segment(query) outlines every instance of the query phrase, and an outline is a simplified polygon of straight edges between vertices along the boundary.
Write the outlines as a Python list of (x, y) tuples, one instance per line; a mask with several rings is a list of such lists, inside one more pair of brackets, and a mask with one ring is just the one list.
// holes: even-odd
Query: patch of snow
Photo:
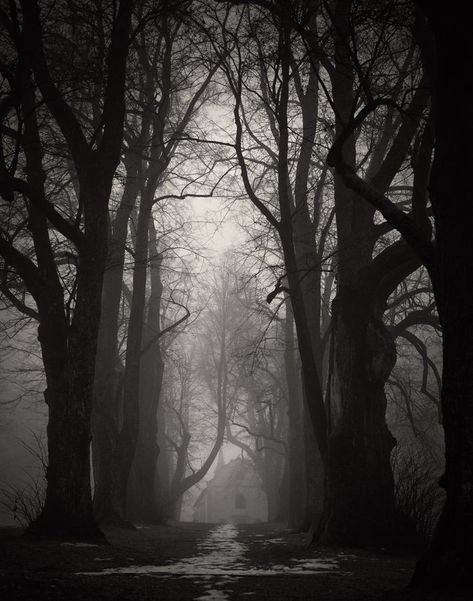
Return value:
[[(213, 588), (217, 583), (207, 584), (208, 589), (203, 597), (198, 597), (201, 601), (214, 599), (219, 600), (228, 598), (223, 587), (237, 579), (254, 576), (307, 575), (333, 572), (339, 570), (339, 564), (336, 557), (305, 559), (291, 559), (291, 565), (274, 564), (268, 568), (250, 567), (245, 557), (247, 549), (246, 545), (237, 541), (237, 529), (232, 524), (224, 524), (212, 530), (206, 538), (197, 546), (197, 552), (195, 556), (162, 565), (136, 565), (118, 568), (105, 568), (98, 572), (83, 572), (79, 574), (93, 576), (123, 574), (168, 577), (174, 576), (197, 579), (203, 583), (216, 577), (221, 588), (217, 590)], [(272, 539), (272, 542), (284, 542), (283, 539)]]
[(338, 571), (338, 565), (316, 560), (306, 562), (296, 566), (274, 565), (269, 569), (263, 568), (255, 568), (239, 567), (233, 568), (209, 567), (211, 566), (199, 567), (193, 566), (191, 562), (184, 564), (184, 561), (173, 564), (160, 566), (152, 565), (132, 566), (120, 568), (110, 568), (104, 569), (99, 572), (81, 572), (77, 574), (84, 575), (95, 576), (120, 574), (139, 575), (154, 575), (177, 576), (187, 578), (193, 578), (197, 576), (200, 579), (211, 576), (241, 578), (251, 576), (267, 576), (311, 574), (318, 574)]
[(310, 559), (293, 560), (296, 565), (296, 569), (300, 569), (304, 571), (319, 572), (322, 570), (327, 571), (335, 570), (339, 568), (338, 562), (334, 559), (327, 559), (323, 560), (315, 558), (308, 558)]
[(120, 568), (113, 568), (105, 569), (100, 572), (81, 573), (91, 575), (124, 574), (156, 574), (186, 576), (201, 576), (199, 577), (243, 575), (245, 571), (245, 562), (244, 555), (247, 549), (245, 545), (236, 541), (237, 530), (232, 524), (224, 524), (211, 531), (204, 541), (198, 545), (197, 554), (193, 557), (185, 558), (176, 562), (159, 566), (154, 565), (144, 566), (131, 566)]
[(96, 547), (100, 547), (99, 546), (98, 544), (84, 543), (76, 542), (78, 543), (70, 542), (64, 542), (60, 544), (62, 545), (60, 546), (72, 546), (80, 548)]
[(226, 592), (218, 589), (209, 588), (204, 594), (196, 598), (195, 597), (195, 601), (226, 601), (230, 599), (230, 598)]

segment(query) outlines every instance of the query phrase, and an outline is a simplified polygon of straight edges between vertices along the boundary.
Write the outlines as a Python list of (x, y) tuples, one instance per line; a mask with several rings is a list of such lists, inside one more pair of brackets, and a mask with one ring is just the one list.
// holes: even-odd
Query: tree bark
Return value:
[[(384, 386), (396, 360), (394, 343), (382, 320), (388, 296), (405, 277), (420, 265), (419, 257), (397, 242), (373, 258), (375, 240), (374, 207), (363, 201), (338, 170), (335, 174), (335, 199), (339, 253), (337, 257), (337, 296), (333, 303), (332, 334), (334, 341), (334, 389), (331, 395), (331, 427), (326, 506), (318, 535), (323, 541), (364, 546), (389, 544), (395, 542), (399, 534), (394, 507), (394, 491), (390, 454), (395, 442), (386, 425), (385, 415), (386, 405)], [(333, 18), (335, 26), (335, 63), (331, 75), (334, 105), (336, 109), (336, 132), (345, 139), (339, 154), (346, 169), (356, 172), (356, 144), (354, 132), (349, 129), (354, 109), (354, 71), (350, 52), (351, 2), (336, 2)], [(406, 116), (388, 149), (389, 135), (380, 136), (369, 165), (367, 179), (384, 192), (401, 166), (417, 127), (428, 96), (422, 83), (411, 103), (412, 114)], [(425, 201), (426, 177), (416, 177), (420, 205)], [(430, 152), (422, 157), (422, 167), (430, 165)], [(429, 130), (423, 141), (430, 149)]]
[(147, 316), (143, 338), (144, 344), (153, 342), (145, 352), (141, 360), (140, 387), (139, 393), (140, 401), (140, 426), (132, 472), (132, 476), (129, 497), (129, 514), (132, 519), (146, 523), (159, 523), (163, 520), (159, 512), (157, 469), (159, 452), (158, 439), (158, 410), (164, 371), (164, 362), (161, 351), (159, 337), (161, 329), (160, 322), (161, 301), (163, 288), (161, 280), (161, 271), (162, 255), (159, 254), (155, 228), (151, 220), (149, 230), (149, 265), (151, 292), (148, 301)]
[[(96, 149), (92, 150), (72, 109), (53, 81), (46, 58), (39, 2), (22, 2), (25, 52), (46, 106), (62, 134), (75, 167), (79, 184), (79, 205), (82, 209), (83, 231), (75, 227), (65, 219), (60, 220), (48, 203), (42, 203), (42, 210), (50, 214), (76, 247), (78, 253), (75, 305), (70, 323), (61, 323), (62, 319), (47, 323), (48, 308), (42, 307), (45, 319), (40, 320), (39, 335), (48, 382), (46, 397), (49, 411), (48, 436), (49, 465), (48, 469), (46, 500), (42, 513), (30, 530), (36, 534), (85, 537), (101, 536), (92, 513), (90, 477), (90, 425), (96, 352), (101, 304), (102, 282), (106, 259), (108, 205), (113, 177), (120, 158), (125, 107), (124, 92), (128, 45), (128, 36), (131, 24), (132, 0), (122, 0), (114, 16), (107, 60), (107, 79), (104, 92), (103, 131)], [(62, 337), (52, 330), (58, 327), (62, 328)]]
[(288, 390), (288, 449), (287, 453), (288, 471), (288, 492), (289, 496), (288, 521), (288, 526), (298, 530), (303, 527), (307, 511), (307, 491), (305, 463), (307, 459), (305, 452), (303, 420), (302, 392), (300, 378), (295, 355), (296, 350), (295, 346), (293, 320), (290, 303), (287, 298), (286, 303), (285, 332), (285, 349), (284, 354), (286, 378)]
[(48, 385), (44, 396), (49, 409), (49, 415), (47, 431), (48, 443), (47, 489), (44, 509), (39, 518), (30, 528), (31, 533), (52, 536), (92, 539), (103, 537), (97, 526), (93, 515), (90, 478), (90, 417), (92, 396), (93, 346), (83, 335), (69, 336), (67, 348), (62, 359), (58, 360), (56, 343), (51, 354), (50, 344), (52, 336), (44, 330), (52, 328), (39, 327), (39, 339), (42, 346)]
[(148, 231), (151, 214), (152, 203), (146, 195), (142, 195), (140, 205), (136, 235), (132, 296), (128, 326), (123, 393), (122, 421), (114, 456), (112, 468), (113, 472), (111, 480), (112, 489), (109, 493), (118, 501), (118, 519), (126, 524), (129, 519), (127, 505), (128, 484), (132, 465), (134, 459), (139, 430), (140, 413), (139, 404), (141, 354), (146, 297), (147, 264), (148, 256)]
[(118, 489), (111, 483), (114, 472), (114, 461), (119, 432), (121, 366), (119, 362), (118, 351), (119, 313), (121, 299), (126, 242), (130, 215), (135, 205), (139, 190), (138, 169), (138, 157), (132, 155), (126, 162), (128, 178), (112, 229), (106, 270), (104, 274), (101, 318), (98, 339), (94, 392), (94, 403), (92, 417), (92, 431), (94, 482), (94, 510), (97, 520), (101, 522), (121, 524), (123, 519), (120, 515), (120, 501), (112, 494)]
[(423, 588), (463, 589), (471, 592), (471, 574), (473, 570), (473, 311), (470, 286), (473, 267), (473, 247), (471, 243), (473, 220), (471, 177), (473, 125), (470, 115), (471, 110), (469, 73), (473, 67), (473, 54), (470, 43), (466, 7), (457, 4), (448, 13), (426, 2), (417, 2), (427, 17), (435, 43), (435, 62), (430, 64), (435, 94), (435, 154), (430, 183), (431, 200), (436, 226), (436, 239), (434, 259), (430, 269), (443, 335), (443, 378), (441, 399), (445, 437), (446, 469), (441, 481), (446, 493), (446, 500), (429, 549), (419, 562), (412, 583)]
[[(279, 130), (278, 161), (278, 197), (281, 216), (279, 232), (290, 292), (292, 311), (296, 328), (298, 345), (301, 361), (306, 404), (314, 430), (323, 463), (327, 452), (327, 425), (318, 362), (319, 349), (315, 347), (310, 327), (312, 323), (307, 312), (306, 304), (309, 300), (311, 289), (303, 284), (304, 274), (299, 273), (302, 266), (298, 261), (298, 246), (295, 242), (300, 242), (301, 257), (305, 256), (305, 239), (298, 241), (295, 237), (292, 209), (289, 195), (288, 150), (289, 135), (288, 128), (289, 75), (289, 45), (290, 33), (288, 27), (285, 23), (280, 32), (279, 45), (282, 68), (282, 79), (280, 99), (277, 115)], [(318, 323), (320, 328), (320, 316), (318, 316)]]
[(357, 546), (377, 546), (393, 540), (393, 530), (395, 526), (394, 485), (390, 462), (390, 455), (395, 442), (385, 423), (386, 400), (384, 386), (397, 358), (394, 343), (381, 318), (370, 309), (368, 291), (351, 287), (339, 292), (333, 305), (332, 324), (335, 340), (336, 395), (339, 399), (340, 407), (332, 409), (334, 428), (331, 434), (326, 505), (327, 513), (320, 540)]

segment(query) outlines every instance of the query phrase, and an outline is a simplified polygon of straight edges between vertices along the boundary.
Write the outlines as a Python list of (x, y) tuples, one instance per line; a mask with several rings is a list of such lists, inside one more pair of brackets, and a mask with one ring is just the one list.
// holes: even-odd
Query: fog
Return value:
[(471, 113), (468, 90), (472, 54), (462, 17), (416, 1), (312, 0), (230, 2), (225, 0), (91, 1), (14, 0), (0, 3), (0, 532), (7, 548), (8, 594), (18, 586), (20, 598), (38, 598), (51, 586), (59, 596), (77, 585), (89, 598), (111, 598), (110, 578), (123, 595), (191, 599), (229, 599), (266, 592), (274, 599), (305, 598), (324, 590), (326, 599), (363, 599), (379, 593), (394, 597), (409, 584), (413, 599), (430, 592), (461, 595), (470, 588), (472, 524), (473, 449), (471, 270), (471, 119), (451, 118)]

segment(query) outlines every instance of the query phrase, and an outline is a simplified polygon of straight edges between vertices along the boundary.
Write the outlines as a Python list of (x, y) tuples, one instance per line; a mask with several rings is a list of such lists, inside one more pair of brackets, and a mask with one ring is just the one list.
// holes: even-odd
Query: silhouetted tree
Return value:
[[(337, 227), (337, 294), (333, 302), (332, 333), (334, 344), (334, 362), (329, 473), (325, 515), (319, 534), (323, 540), (359, 544), (385, 544), (397, 537), (393, 481), (389, 456), (395, 442), (385, 423), (386, 401), (384, 387), (396, 360), (394, 341), (383, 321), (388, 297), (401, 281), (419, 265), (418, 258), (404, 242), (396, 242), (382, 224), (378, 224), (374, 208), (360, 201), (337, 173), (333, 176)], [(371, 102), (371, 85), (382, 94), (391, 88), (397, 100), (414, 84), (416, 90), (406, 103), (402, 119), (394, 121), (392, 111), (386, 110), (379, 121), (353, 132), (344, 145), (344, 160), (354, 169), (363, 168), (366, 179), (385, 191), (395, 186), (401, 170), (404, 179), (407, 160), (413, 164), (416, 217), (421, 226), (429, 227), (425, 209), (428, 171), (431, 159), (432, 135), (430, 122), (420, 129), (429, 94), (424, 81), (420, 80), (409, 36), (394, 38), (388, 33), (399, 27), (395, 4), (388, 12), (370, 13), (369, 26), (365, 7), (342, 1), (326, 5), (333, 30), (333, 55), (322, 60), (331, 80), (331, 103), (334, 114), (336, 135), (345, 130), (353, 115), (357, 104)], [(308, 42), (316, 56), (322, 50), (310, 36)], [(398, 54), (394, 61), (390, 44), (396, 47)], [(366, 71), (360, 66), (370, 63)]]
[[(146, 318), (148, 329), (156, 326), (160, 311), (159, 275), (160, 265), (155, 231), (152, 226), (153, 210), (160, 211), (168, 199), (168, 195), (158, 195), (171, 177), (173, 162), (179, 162), (179, 173), (173, 174), (176, 179), (188, 163), (175, 156), (188, 129), (194, 125), (196, 115), (213, 91), (208, 88), (217, 66), (204, 67), (196, 39), (193, 48), (200, 61), (197, 65), (190, 61), (187, 30), (184, 23), (185, 11), (160, 12), (142, 28), (132, 47), (131, 57), (138, 73), (130, 73), (127, 83), (128, 98), (124, 156), (125, 178), (121, 199), (112, 224), (109, 264), (105, 279), (103, 302), (104, 310), (100, 333), (97, 363), (95, 418), (94, 423), (96, 455), (94, 462), (97, 480), (94, 502), (97, 515), (100, 520), (119, 523), (128, 521), (127, 500), (130, 472), (134, 464), (134, 516), (142, 521), (155, 522), (159, 520), (156, 498), (157, 424), (156, 417), (161, 377), (156, 371), (153, 386), (145, 385), (146, 395), (139, 390), (143, 379), (142, 359), (149, 367), (150, 353), (143, 354), (143, 346), (148, 344), (148, 351), (155, 352), (160, 343), (151, 344), (143, 338)], [(129, 315), (127, 323), (125, 360), (122, 375), (117, 368), (119, 313), (125, 257), (129, 229), (134, 263)], [(151, 296), (147, 301), (147, 279), (152, 285)], [(169, 194), (169, 202), (182, 194)], [(184, 188), (189, 183), (182, 177)]]
[[(442, 330), (443, 350), (442, 409), (446, 448), (446, 467), (442, 482), (446, 492), (446, 501), (430, 547), (418, 565), (413, 584), (424, 587), (469, 588), (472, 563), (472, 497), (470, 493), (473, 479), (472, 410), (471, 397), (473, 339), (472, 334), (473, 317), (468, 286), (473, 265), (473, 247), (468, 243), (473, 225), (473, 213), (471, 207), (471, 189), (468, 167), (472, 159), (472, 124), (470, 119), (452, 119), (452, 114), (467, 115), (470, 109), (468, 72), (473, 65), (473, 54), (468, 40), (469, 36), (464, 10), (446, 11), (419, 1), (416, 23), (416, 33), (423, 55), (424, 66), (433, 88), (435, 149), (429, 188), (435, 226), (435, 238), (411, 216), (395, 205), (389, 197), (355, 172), (344, 160), (343, 147), (347, 132), (339, 137), (329, 157), (330, 163), (337, 168), (346, 186), (371, 203), (411, 246), (428, 270), (432, 281)], [(357, 124), (377, 108), (374, 104), (358, 116)]]
[[(9, 38), (10, 54), (16, 54), (11, 71), (7, 68), (6, 73), (10, 91), (3, 105), (5, 117), (15, 124), (14, 110), (19, 117), (11, 134), (18, 145), (13, 163), (2, 162), (1, 191), (4, 200), (23, 211), (34, 251), (28, 256), (15, 238), (2, 233), (0, 240), (0, 251), (7, 265), (19, 276), (34, 300), (37, 309), (21, 306), (39, 321), (38, 336), (41, 347), (47, 383), (45, 398), (49, 410), (47, 491), (44, 509), (31, 530), (40, 534), (86, 537), (100, 535), (92, 513), (89, 458), (92, 392), (103, 274), (106, 259), (108, 205), (113, 178), (119, 161), (123, 134), (125, 73), (133, 1), (123, 0), (108, 15), (107, 27), (100, 19), (104, 44), (103, 53), (85, 60), (82, 50), (75, 43), (97, 44), (96, 31), (88, 27), (96, 16), (94, 3), (41, 6), (36, 2), (11, 3), (8, 12), (2, 8), (1, 19)], [(75, 209), (68, 210), (66, 196), (52, 196), (44, 163), (46, 141), (38, 124), (39, 106), (42, 116), (61, 138), (77, 181)], [(80, 97), (95, 78), (95, 70), (103, 82), (93, 90), (102, 98), (96, 131), (90, 131), (80, 117)], [(67, 240), (64, 256), (69, 257), (74, 274), (72, 291), (65, 286), (53, 240)], [(71, 40), (69, 50), (61, 49), (51, 43), (51, 28), (57, 27)], [(70, 68), (72, 72), (80, 66), (75, 82), (60, 79)], [(24, 164), (25, 176), (17, 172)], [(64, 65), (67, 56), (73, 61)]]

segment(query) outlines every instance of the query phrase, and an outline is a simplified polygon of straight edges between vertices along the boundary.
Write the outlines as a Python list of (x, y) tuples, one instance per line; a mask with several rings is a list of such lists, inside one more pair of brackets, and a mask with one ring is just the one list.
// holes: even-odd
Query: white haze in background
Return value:
[[(204, 271), (213, 272), (213, 265), (217, 265), (225, 253), (244, 244), (245, 234), (237, 222), (238, 213), (241, 212), (242, 207), (240, 203), (245, 201), (229, 204), (227, 199), (216, 197), (189, 199), (189, 206), (192, 213), (194, 240), (206, 256), (203, 266)], [(203, 480), (191, 489), (189, 493), (193, 500), (198, 496), (200, 492), (213, 477), (217, 463), (216, 459)], [(223, 458), (225, 463), (241, 455), (241, 450), (232, 444), (225, 443), (222, 447)], [(192, 511), (184, 504), (181, 519), (185, 521), (192, 520)], [(209, 451), (209, 448), (202, 448), (201, 459), (202, 464)]]
[(226, 251), (243, 243), (245, 237), (243, 232), (236, 222), (236, 217), (237, 207), (233, 206), (227, 207), (228, 201), (218, 198), (199, 198), (190, 200), (190, 206), (192, 211), (194, 224), (195, 239), (201, 243), (199, 248), (206, 249), (213, 259), (215, 260)]

